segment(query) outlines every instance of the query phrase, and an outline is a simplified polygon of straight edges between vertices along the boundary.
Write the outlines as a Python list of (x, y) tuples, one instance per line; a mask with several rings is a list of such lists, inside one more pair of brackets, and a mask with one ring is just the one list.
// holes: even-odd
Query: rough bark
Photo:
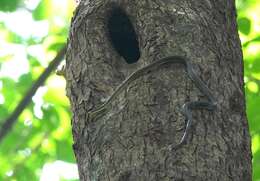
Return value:
[[(250, 138), (245, 110), (242, 55), (239, 37), (237, 32), (235, 2), (231, 0), (111, 0), (81, 0), (72, 20), (68, 44), (66, 68), (67, 94), (70, 99), (73, 116), (72, 120), (74, 141), (74, 150), (78, 165), (81, 181), (109, 180), (114, 181), (130, 181), (215, 180), (246, 181), (251, 180), (251, 161)], [(171, 55), (181, 55), (189, 58), (197, 73), (212, 91), (218, 102), (217, 110), (210, 112), (201, 109), (193, 111), (194, 125), (186, 144), (176, 150), (168, 150), (169, 145), (176, 145), (180, 140), (183, 134), (186, 120), (180, 111), (181, 105), (189, 100), (203, 99), (203, 95), (196, 87), (188, 77), (182, 65), (175, 64), (167, 67), (163, 67), (134, 81), (113, 101), (111, 109), (106, 115), (86, 125), (87, 113), (98, 108), (129, 75), (136, 70), (156, 60)], [(107, 24), (109, 15), (117, 5), (124, 10), (129, 17), (137, 34), (141, 56), (136, 63), (128, 64), (113, 47), (108, 32)]]

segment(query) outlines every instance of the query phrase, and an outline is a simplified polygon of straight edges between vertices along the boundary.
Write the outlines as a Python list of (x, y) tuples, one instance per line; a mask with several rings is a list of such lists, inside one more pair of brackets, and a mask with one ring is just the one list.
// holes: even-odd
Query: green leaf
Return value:
[(260, 130), (260, 121), (259, 108), (260, 96), (257, 95), (246, 89), (246, 94), (247, 94), (246, 98), (247, 104), (247, 115), (249, 123), (250, 129), (251, 134), (253, 134), (259, 130)]
[(57, 159), (60, 160), (61, 160), (69, 162), (75, 162), (75, 159), (73, 155), (72, 144), (69, 142), (65, 140), (61, 140), (63, 141), (57, 141), (56, 144), (56, 149)]
[(32, 74), (30, 73), (26, 73), (28, 74), (24, 74), (19, 77), (18, 84), (16, 86), (18, 89), (20, 93), (24, 93), (28, 91), (31, 86), (33, 82), (32, 78)]
[(238, 23), (239, 31), (246, 35), (248, 35), (250, 32), (251, 27), (251, 23), (250, 19), (246, 18), (247, 17), (243, 17), (238, 19)]
[(8, 109), (7, 111), (6, 107), (2, 106), (0, 106), (0, 117), (1, 119), (0, 121), (1, 125), (4, 117), (5, 119), (8, 115)]
[(30, 65), (30, 67), (37, 67), (41, 66), (41, 65), (37, 58), (33, 56), (32, 56), (29, 54), (27, 54), (27, 57), (29, 61)]
[(47, 105), (49, 106), (45, 106), (42, 108), (43, 114), (43, 118), (41, 119), (45, 121), (44, 122), (42, 126), (43, 126), (43, 129), (45, 129), (49, 131), (53, 131), (54, 130), (61, 125), (59, 125), (60, 120), (59, 115), (57, 111), (53, 105)]
[(24, 41), (22, 37), (15, 33), (11, 31), (8, 31), (8, 40), (7, 38), (8, 42), (10, 42), (20, 44), (22, 44)]
[(20, 0), (0, 0), (0, 10), (3, 11), (7, 11), (5, 12), (11, 11), (15, 11), (20, 3), (22, 1)]
[(8, 110), (12, 110), (17, 103), (17, 98), (18, 100), (20, 96), (21, 95), (17, 94), (16, 85), (15, 81), (13, 79), (6, 77), (5, 77), (1, 79), (3, 84), (2, 93), (5, 99), (4, 105)]
[(41, 20), (49, 18), (51, 14), (51, 1), (49, 0), (42, 0), (38, 5), (34, 11), (33, 11), (32, 15), (35, 20)]
[(260, 55), (259, 53), (256, 57), (255, 55), (255, 59), (253, 63), (252, 64), (251, 73), (254, 73), (252, 72), (256, 73), (260, 73)]
[(29, 181), (27, 180), (33, 181), (37, 181), (38, 179), (36, 175), (35, 173), (34, 175), (34, 171), (33, 173), (31, 168), (26, 166), (21, 163), (22, 164), (17, 165), (16, 167), (17, 167), (15, 171), (14, 170), (14, 175), (10, 178), (19, 178), (19, 181)]
[(245, 48), (251, 43), (260, 42), (260, 36), (256, 36), (256, 37), (248, 41), (247, 40), (244, 44), (243, 42), (243, 46), (242, 44), (243, 48)]
[(51, 44), (48, 48), (48, 50), (58, 51), (59, 50), (63, 47), (65, 46), (65, 42), (56, 42), (58, 43)]
[(260, 178), (260, 150), (259, 150), (254, 154), (253, 159), (253, 180), (258, 181)]

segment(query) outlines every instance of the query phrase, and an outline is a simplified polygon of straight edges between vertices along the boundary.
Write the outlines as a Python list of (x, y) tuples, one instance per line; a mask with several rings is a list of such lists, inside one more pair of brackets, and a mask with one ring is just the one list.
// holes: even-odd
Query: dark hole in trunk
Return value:
[(108, 31), (110, 40), (114, 48), (118, 53), (121, 56), (125, 59), (128, 64), (134, 63), (137, 62), (140, 57), (140, 53), (139, 46), (136, 33), (132, 24), (129, 18), (125, 12), (121, 9), (122, 8), (117, 7), (112, 10), (112, 11), (108, 19)]

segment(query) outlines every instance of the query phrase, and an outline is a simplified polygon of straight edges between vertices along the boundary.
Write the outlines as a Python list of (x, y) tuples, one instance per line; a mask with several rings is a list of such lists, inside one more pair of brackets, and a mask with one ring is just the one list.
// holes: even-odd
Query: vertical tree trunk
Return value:
[[(237, 32), (235, 2), (231, 0), (134, 0), (81, 0), (72, 20), (68, 45), (66, 69), (67, 93), (70, 99), (73, 116), (72, 120), (74, 141), (74, 150), (78, 165), (81, 181), (128, 181), (216, 180), (245, 181), (251, 180), (251, 161), (250, 138), (246, 117), (243, 84), (243, 68), (240, 41)], [(217, 101), (217, 109), (211, 112), (204, 109), (192, 110), (193, 125), (185, 143), (177, 149), (171, 150), (168, 147), (179, 143), (184, 133), (185, 123), (185, 118), (181, 112), (181, 106), (188, 101), (205, 99), (204, 95), (189, 78), (184, 66), (179, 63), (161, 67), (137, 78), (131, 82), (113, 98), (109, 106), (110, 109), (101, 116), (97, 113), (95, 119), (89, 115), (99, 108), (114, 92), (119, 85), (133, 72), (157, 60), (172, 55), (187, 57), (199, 76), (212, 92)]]

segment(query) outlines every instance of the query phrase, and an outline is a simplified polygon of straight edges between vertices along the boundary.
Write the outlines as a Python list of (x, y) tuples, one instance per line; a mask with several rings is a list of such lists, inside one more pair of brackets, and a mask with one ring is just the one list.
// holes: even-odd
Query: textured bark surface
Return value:
[[(73, 116), (72, 120), (74, 141), (74, 149), (79, 169), (81, 181), (132, 181), (215, 180), (246, 181), (251, 180), (251, 161), (250, 138), (246, 117), (243, 85), (242, 56), (240, 42), (237, 31), (235, 5), (234, 1), (225, 0), (100, 0), (81, 0), (72, 20), (68, 45), (66, 69), (67, 94), (70, 99)], [(98, 108), (129, 75), (136, 70), (156, 60), (171, 55), (179, 55), (189, 58), (197, 73), (212, 91), (218, 102), (217, 110), (210, 112), (203, 110), (193, 111), (194, 125), (186, 144), (176, 150), (171, 151), (167, 148), (179, 142), (184, 132), (185, 120), (180, 111), (181, 107), (186, 101), (204, 99), (203, 95), (188, 77), (182, 65), (176, 64), (161, 68), (135, 80), (122, 92), (112, 104), (111, 109), (106, 115), (86, 125), (87, 113)], [(141, 56), (137, 63), (129, 64), (118, 53), (113, 47), (109, 38), (107, 27), (108, 17), (115, 6), (121, 7), (128, 15), (137, 34)]]

